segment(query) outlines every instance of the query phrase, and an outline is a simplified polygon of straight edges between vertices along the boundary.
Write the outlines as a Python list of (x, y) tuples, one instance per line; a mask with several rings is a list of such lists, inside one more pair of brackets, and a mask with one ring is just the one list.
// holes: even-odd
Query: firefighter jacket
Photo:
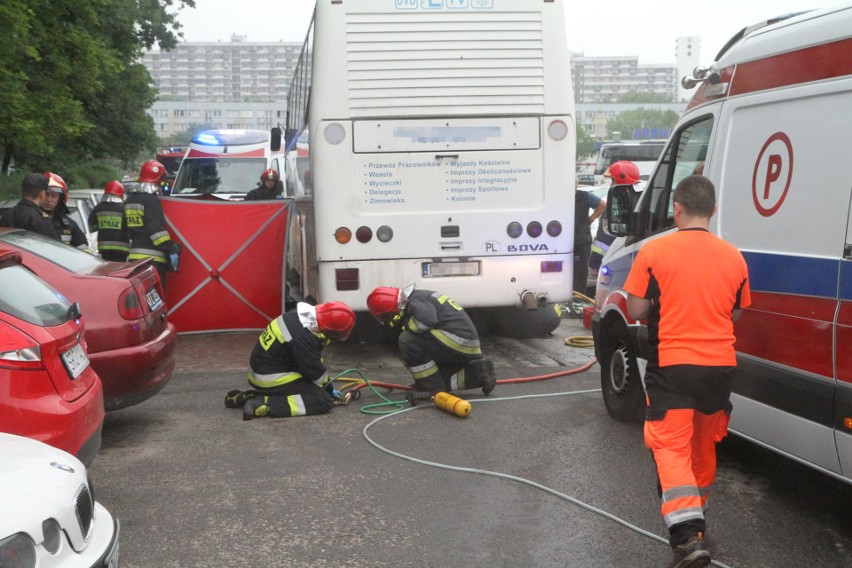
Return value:
[(133, 191), (128, 197), (124, 207), (125, 216), (129, 239), (129, 252), (127, 260), (131, 261), (146, 258), (152, 258), (158, 263), (165, 266), (169, 266), (169, 255), (177, 251), (177, 246), (172, 240), (166, 228), (165, 218), (158, 195)]
[(126, 220), (125, 220), (123, 203), (103, 201), (97, 204), (89, 215), (88, 222), (90, 231), (98, 231), (98, 241), (97, 245), (99, 253), (112, 252), (127, 254), (129, 249), (129, 240)]
[(53, 227), (55, 232), (63, 243), (68, 244), (76, 248), (87, 250), (89, 249), (88, 241), (85, 234), (73, 219), (66, 213), (67, 209), (59, 205), (52, 216), (49, 220)]
[(35, 202), (26, 199), (22, 199), (13, 207), (3, 212), (2, 216), (0, 216), (0, 226), (24, 229), (30, 231), (41, 234), (47, 237), (59, 240), (59, 236), (54, 229), (52, 224)]
[(253, 189), (247, 193), (244, 199), (246, 201), (273, 200), (277, 199), (283, 193), (283, 188), (279, 188), (277, 184), (273, 190), (268, 190), (263, 186)]
[(462, 307), (449, 297), (432, 291), (415, 289), (409, 296), (402, 314), (402, 330), (418, 334), (431, 334), (437, 341), (458, 352), (472, 355), (481, 354), (480, 342), (477, 331), (473, 323)]
[(322, 352), (327, 342), (310, 331), (302, 324), (297, 311), (292, 310), (271, 321), (259, 338), (250, 356), (248, 380), (253, 386), (262, 390), (274, 390), (300, 379), (306, 379), (322, 389), (331, 381), (323, 362)]

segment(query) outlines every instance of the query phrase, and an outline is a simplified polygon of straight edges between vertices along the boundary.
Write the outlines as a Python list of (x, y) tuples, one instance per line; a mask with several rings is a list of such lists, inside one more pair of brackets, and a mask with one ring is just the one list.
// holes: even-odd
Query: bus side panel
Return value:
[(829, 165), (848, 163), (848, 149), (852, 144), (852, 131), (837, 127), (837, 117), (852, 113), (852, 100), (846, 91), (852, 87), (852, 80), (804, 86), (731, 99), (726, 104), (719, 124), (725, 129), (723, 149), (709, 174), (719, 189), (718, 227), (721, 236), (742, 250), (748, 264), (753, 303), (737, 324), (737, 350), (745, 357), (733, 391), (749, 402), (746, 412), (733, 411), (731, 429), (834, 473), (841, 472), (834, 438), (835, 416), (835, 349), (847, 348), (834, 340), (840, 261), (847, 224), (850, 182)]

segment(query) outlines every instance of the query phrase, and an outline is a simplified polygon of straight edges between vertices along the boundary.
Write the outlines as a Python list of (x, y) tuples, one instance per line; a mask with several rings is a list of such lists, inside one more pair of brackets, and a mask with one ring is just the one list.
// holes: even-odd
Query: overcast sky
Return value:
[[(640, 64), (661, 63), (674, 64), (675, 38), (682, 36), (697, 36), (701, 38), (701, 63), (706, 66), (728, 39), (742, 28), (768, 18), (788, 13), (836, 5), (837, 0), (593, 0), (565, 0), (569, 49), (590, 56), (638, 55)], [(196, 8), (181, 11), (179, 17), (186, 41), (230, 41), (231, 34), (244, 35), (248, 41), (303, 41), (314, 5), (314, 0), (196, 0)], [(394, 0), (372, 0), (390, 2)]]

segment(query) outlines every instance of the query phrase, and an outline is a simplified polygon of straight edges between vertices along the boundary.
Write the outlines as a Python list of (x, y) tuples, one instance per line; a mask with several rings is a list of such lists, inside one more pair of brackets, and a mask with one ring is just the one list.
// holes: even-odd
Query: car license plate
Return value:
[(66, 352), (61, 355), (64, 364), (68, 372), (72, 379), (76, 379), (89, 365), (89, 360), (85, 351), (80, 343), (77, 343), (76, 345)]
[(468, 261), (454, 262), (438, 262), (422, 263), (422, 278), (452, 277), (459, 276), (479, 276), (481, 269), (479, 261)]
[(152, 288), (146, 292), (146, 298), (148, 306), (150, 311), (154, 311), (162, 305), (163, 301), (158, 292), (156, 288)]

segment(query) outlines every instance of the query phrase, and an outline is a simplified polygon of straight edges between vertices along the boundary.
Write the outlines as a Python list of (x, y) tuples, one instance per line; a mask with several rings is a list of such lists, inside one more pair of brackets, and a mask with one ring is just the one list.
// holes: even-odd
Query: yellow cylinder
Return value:
[(440, 392), (434, 395), (434, 402), (435, 406), (447, 412), (463, 418), (467, 417), (471, 413), (472, 407), (471, 403), (458, 397), (445, 392)]

